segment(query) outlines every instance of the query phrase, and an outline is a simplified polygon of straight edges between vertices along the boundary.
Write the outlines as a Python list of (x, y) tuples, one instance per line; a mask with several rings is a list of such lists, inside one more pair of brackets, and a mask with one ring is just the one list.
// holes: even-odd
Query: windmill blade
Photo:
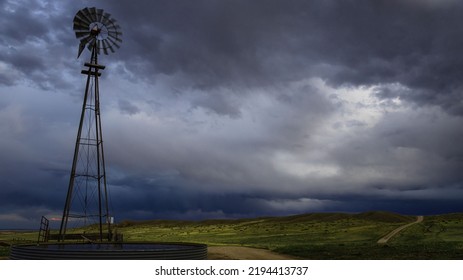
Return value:
[(85, 9), (81, 9), (83, 10), (79, 10), (77, 14), (75, 15), (88, 23), (91, 23), (91, 19), (88, 15), (88, 14)]
[(120, 31), (120, 26), (118, 24), (114, 23), (109, 23), (111, 24), (107, 25), (108, 30), (112, 31), (113, 32), (120, 32), (119, 29)]
[(74, 23), (73, 28), (75, 30), (89, 30), (89, 26), (88, 24), (84, 22), (79, 19), (74, 19)]
[(103, 41), (105, 45), (106, 43), (107, 48), (109, 48), (113, 54), (115, 51), (110, 43), (107, 42), (107, 39), (104, 39)]
[(104, 13), (103, 9), (98, 9), (96, 10), (97, 20), (98, 22), (102, 22), (103, 13)]
[(111, 36), (106, 37), (109, 39), (111, 39), (112, 42), (116, 43), (117, 42), (122, 43), (122, 39), (120, 38), (115, 37)]
[(109, 31), (116, 32), (120, 32), (121, 27), (120, 26), (120, 25), (112, 23), (112, 24), (106, 26)]
[(107, 44), (105, 39), (101, 42), (103, 47), (104, 48), (102, 48), (106, 56), (107, 55), (108, 55), (107, 47), (108, 49)]
[(96, 38), (92, 35), (91, 35), (87, 36), (87, 37), (80, 40), (81, 45), (82, 44), (86, 44), (85, 45), (93, 39)]
[(110, 41), (111, 45), (118, 47), (116, 48), (120, 48), (120, 47), (111, 37), (107, 37), (108, 41)]
[(90, 33), (90, 31), (85, 29), (74, 29), (75, 33), (77, 39), (81, 39), (80, 38), (85, 36), (86, 35), (82, 33)]
[(98, 21), (96, 13), (96, 8), (94, 7), (90, 8), (89, 8), (91, 19), (92, 17), (92, 22), (96, 22)]
[(84, 27), (88, 27), (90, 24), (90, 22), (89, 22), (85, 19), (80, 18), (76, 16), (73, 21), (74, 26), (75, 25), (78, 25)]
[(89, 26), (90, 24), (91, 23), (86, 20), (88, 19), (83, 19), (76, 16), (73, 21), (73, 23), (81, 26)]
[(75, 34), (76, 32), (76, 37), (79, 38), (85, 37), (91, 34), (90, 31), (76, 31)]
[(118, 37), (115, 37), (111, 35), (108, 35), (108, 39), (112, 39), (113, 41), (121, 43), (122, 41), (122, 39)]
[(81, 20), (87, 24), (90, 24), (91, 23), (91, 19), (86, 16), (83, 12), (82, 10), (79, 10), (75, 16), (75, 18), (77, 18)]
[(81, 10), (82, 12), (88, 20), (90, 24), (91, 23), (94, 22), (94, 21), (91, 15), (90, 11), (88, 7), (85, 8)]
[(108, 25), (108, 24), (111, 20), (111, 14), (107, 13), (104, 13), (103, 16), (101, 23), (105, 24), (103, 25)]
[(73, 28), (74, 31), (76, 32), (80, 32), (91, 31), (87, 28), (85, 28), (83, 27), (78, 25), (74, 25)]
[(90, 35), (82, 39), (81, 39), (80, 43), (82, 44), (86, 44), (85, 45), (89, 43), (91, 40), (95, 38), (94, 36), (90, 34)]
[(115, 28), (115, 26), (114, 21), (113, 23), (110, 19), (105, 25), (106, 26), (108, 30), (114, 30)]
[(75, 18), (77, 19), (74, 19), (73, 25), (74, 31), (76, 28), (81, 29), (88, 29), (88, 27), (89, 25), (79, 19)]
[(73, 23), (75, 24), (73, 25), (78, 25), (84, 27), (88, 27), (90, 23), (85, 20), (81, 19), (82, 18), (75, 17)]
[(108, 28), (108, 33), (110, 33), (114, 36), (116, 37), (120, 37), (124, 34), (120, 31), (120, 26), (118, 25), (114, 26), (110, 26), (112, 27)]
[(110, 24), (112, 25), (116, 24), (117, 20), (112, 18), (111, 20), (110, 18)]
[(91, 23), (90, 19), (86, 16), (85, 15), (85, 14), (81, 12), (83, 11), (80, 11), (75, 15), (74, 20), (78, 19), (86, 23), (86, 24), (90, 24)]
[(122, 42), (122, 41), (118, 35), (122, 35), (122, 32), (120, 32), (108, 31), (108, 36), (111, 37), (116, 40), (120, 42)]

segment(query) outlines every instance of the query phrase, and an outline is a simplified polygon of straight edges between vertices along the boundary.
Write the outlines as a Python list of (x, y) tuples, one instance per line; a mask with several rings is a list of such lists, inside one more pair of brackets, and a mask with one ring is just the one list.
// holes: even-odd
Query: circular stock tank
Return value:
[(207, 245), (203, 244), (189, 243), (45, 243), (39, 244), (15, 245), (11, 247), (10, 259), (37, 260), (106, 260), (136, 260), (147, 259), (151, 260), (155, 259), (162, 260), (198, 260), (207, 258)]

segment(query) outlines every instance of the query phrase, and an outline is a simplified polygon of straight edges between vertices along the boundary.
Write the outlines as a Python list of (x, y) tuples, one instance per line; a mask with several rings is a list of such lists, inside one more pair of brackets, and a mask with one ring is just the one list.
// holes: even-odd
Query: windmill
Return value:
[(80, 120), (77, 135), (69, 183), (65, 204), (60, 227), (59, 240), (64, 242), (69, 222), (73, 221), (76, 226), (97, 225), (97, 238), (101, 241), (111, 238), (111, 218), (109, 210), (108, 191), (104, 155), (100, 108), (99, 83), (100, 71), (106, 68), (98, 63), (98, 56), (103, 52), (106, 56), (109, 52), (114, 53), (116, 49), (120, 47), (122, 33), (119, 26), (109, 13), (93, 7), (79, 10), (73, 19), (73, 27), (76, 37), (80, 41), (77, 58), (81, 55), (86, 47), (91, 53), (90, 61), (83, 65), (88, 68), (80, 72), (88, 77), (87, 78)]
[[(79, 40), (78, 58), (87, 47), (91, 52), (90, 62), (84, 63), (87, 69), (81, 71), (87, 78), (75, 148), (68, 189), (59, 234), (50, 234), (49, 227), (49, 221), (46, 217), (42, 217), (37, 244), (16, 244), (11, 246), (10, 253), (10, 259), (46, 260), (110, 260), (150, 259), (167, 260), (207, 259), (207, 245), (203, 244), (177, 242), (173, 243), (159, 242), (149, 242), (123, 243), (122, 234), (112, 233), (108, 199), (108, 190), (106, 186), (106, 174), (104, 158), (100, 111), (99, 86), (98, 79), (105, 66), (98, 64), (98, 55), (102, 52), (107, 55), (109, 51), (114, 52), (121, 42), (121, 35), (120, 28), (109, 14), (100, 9), (92, 8), (84, 8), (75, 14), (74, 23), (74, 29)], [(88, 225), (85, 233), (66, 234), (69, 222), (81, 221), (80, 226)], [(83, 239), (91, 242), (62, 242), (77, 239)], [(50, 243), (49, 240), (58, 240), (62, 243)], [(98, 233), (94, 233), (95, 223)], [(96, 244), (91, 244), (96, 240), (101, 241)]]

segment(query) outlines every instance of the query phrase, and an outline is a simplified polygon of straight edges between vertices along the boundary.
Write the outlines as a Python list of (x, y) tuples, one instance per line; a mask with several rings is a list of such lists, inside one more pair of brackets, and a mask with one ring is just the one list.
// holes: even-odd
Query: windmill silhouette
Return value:
[(71, 171), (68, 189), (59, 232), (59, 241), (65, 241), (69, 222), (73, 223), (75, 227), (82, 226), (97, 225), (97, 240), (111, 239), (111, 218), (109, 206), (106, 171), (105, 165), (103, 141), (100, 106), (99, 79), (101, 72), (106, 67), (98, 63), (98, 56), (102, 53), (107, 54), (120, 47), (122, 33), (119, 26), (109, 13), (95, 7), (80, 9), (74, 17), (73, 26), (76, 36), (80, 41), (78, 52), (78, 59), (86, 47), (91, 53), (90, 61), (83, 65), (88, 68), (80, 72), (87, 76), (80, 120), (77, 135)]

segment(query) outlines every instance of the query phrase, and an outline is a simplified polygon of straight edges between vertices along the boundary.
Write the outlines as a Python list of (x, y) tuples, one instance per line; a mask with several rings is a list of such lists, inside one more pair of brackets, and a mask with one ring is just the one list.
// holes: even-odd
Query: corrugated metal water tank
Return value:
[(207, 259), (207, 245), (203, 244), (189, 243), (95, 243), (91, 244), (77, 243), (47, 243), (45, 244), (37, 244), (17, 245), (11, 246), (10, 259), (17, 260), (86, 260), (113, 260), (117, 259), (122, 260), (139, 260), (143, 259), (174, 260), (194, 260)]

